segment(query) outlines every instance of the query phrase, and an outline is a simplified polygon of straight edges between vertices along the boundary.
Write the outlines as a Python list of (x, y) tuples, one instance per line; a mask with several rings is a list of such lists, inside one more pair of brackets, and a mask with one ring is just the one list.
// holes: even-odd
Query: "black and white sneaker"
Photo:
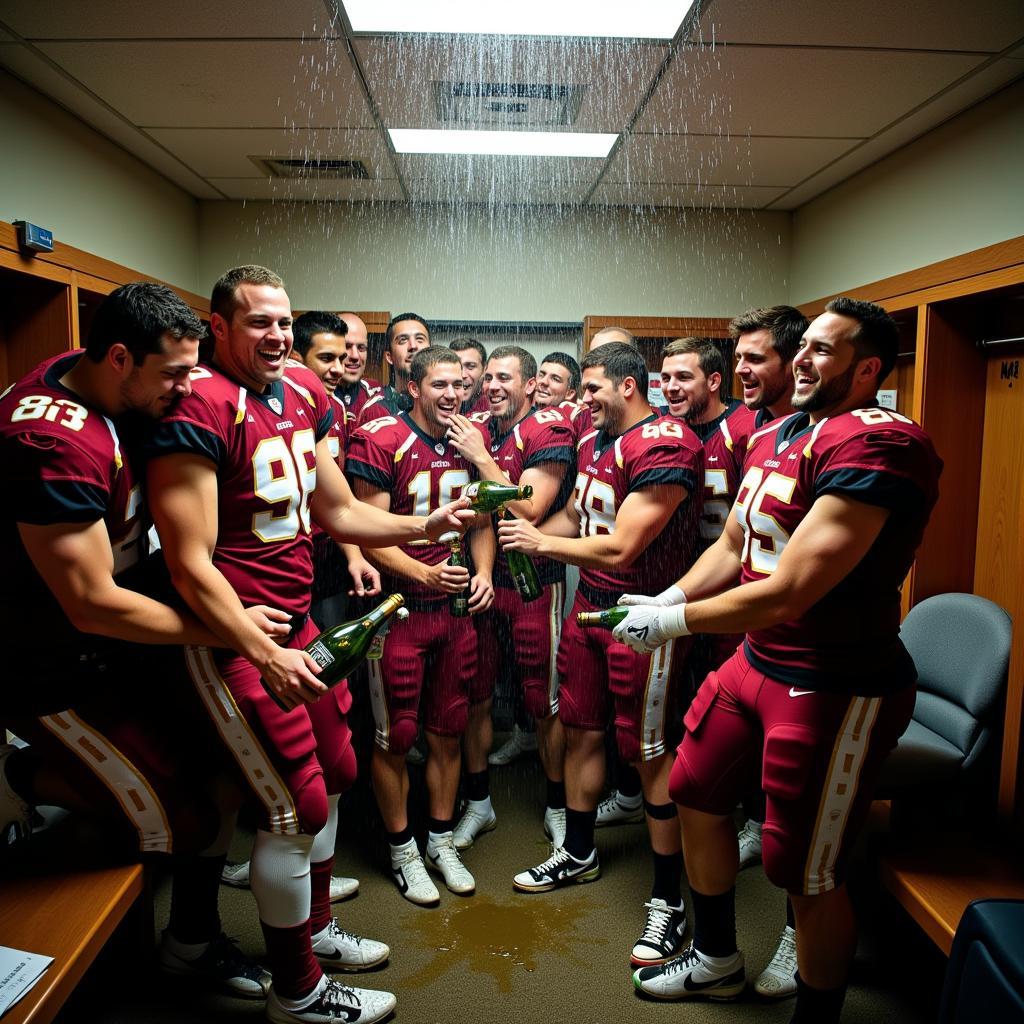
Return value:
[(547, 860), (535, 867), (514, 876), (513, 881), (514, 888), (523, 892), (546, 892), (569, 884), (590, 882), (600, 877), (600, 867), (596, 847), (584, 861), (577, 860), (562, 847), (558, 847)]
[(165, 930), (160, 951), (160, 966), (163, 971), (192, 978), (242, 998), (263, 999), (271, 988), (271, 975), (262, 966), (238, 949), (235, 941), (222, 933), (208, 944), (207, 949), (195, 959), (186, 959), (179, 954), (177, 944)]
[(659, 1000), (677, 1000), (700, 997), (716, 1000), (730, 1000), (742, 995), (746, 984), (743, 955), (739, 952), (728, 958), (715, 958), (716, 962), (701, 956), (691, 944), (681, 955), (661, 965), (641, 968), (632, 974), (635, 989), (643, 995)]
[(329, 971), (362, 971), (375, 967), (385, 962), (390, 957), (390, 950), (386, 943), (361, 937), (341, 928), (336, 918), (332, 918), (323, 930), (312, 937), (313, 952), (322, 967)]
[(678, 954), (682, 948), (686, 922), (685, 907), (682, 903), (678, 906), (669, 906), (665, 900), (658, 898), (653, 898), (644, 905), (647, 911), (646, 923), (642, 934), (632, 949), (631, 962), (636, 967), (652, 966), (664, 963)]
[(274, 1024), (374, 1024), (390, 1016), (396, 1007), (396, 997), (389, 992), (348, 987), (331, 978), (325, 978), (317, 996), (309, 1005), (301, 1008), (292, 1008), (272, 990), (267, 998), (266, 1015), (268, 1020)]

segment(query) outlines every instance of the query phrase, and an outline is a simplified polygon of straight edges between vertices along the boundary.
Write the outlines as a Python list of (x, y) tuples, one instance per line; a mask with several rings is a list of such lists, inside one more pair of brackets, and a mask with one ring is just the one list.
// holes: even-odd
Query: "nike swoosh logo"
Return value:
[(731, 976), (726, 978), (718, 977), (705, 982), (695, 982), (691, 973), (684, 978), (684, 988), (690, 992), (698, 992), (709, 989), (731, 980)]
[(790, 697), (797, 697), (810, 694), (817, 691), (803, 690), (798, 690), (792, 687), (791, 687), (789, 691)]

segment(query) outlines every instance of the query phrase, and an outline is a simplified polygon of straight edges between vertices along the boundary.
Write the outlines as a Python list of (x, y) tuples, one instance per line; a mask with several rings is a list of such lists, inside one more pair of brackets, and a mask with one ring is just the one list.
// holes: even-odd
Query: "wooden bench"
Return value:
[(936, 836), (931, 844), (917, 837), (912, 841), (896, 841), (881, 854), (880, 870), (883, 883), (934, 943), (948, 956), (959, 921), (968, 904), (975, 899), (998, 897), (1024, 899), (1024, 871), (1019, 854), (1011, 846), (989, 838), (973, 836)]
[(46, 1024), (54, 1018), (89, 966), (144, 891), (144, 874), (141, 864), (107, 866), (60, 872), (47, 870), (19, 872), (13, 877), (0, 879), (0, 944), (53, 957), (54, 961), (28, 993), (3, 1016), (1, 1024)]

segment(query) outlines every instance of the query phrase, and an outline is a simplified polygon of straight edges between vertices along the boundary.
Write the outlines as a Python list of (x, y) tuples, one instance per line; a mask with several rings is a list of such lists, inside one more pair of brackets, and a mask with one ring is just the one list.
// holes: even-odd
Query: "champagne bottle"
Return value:
[[(516, 589), (524, 603), (529, 603), (539, 598), (542, 593), (542, 588), (536, 568), (529, 556), (525, 553), (515, 550), (508, 550), (504, 552), (509, 571)], [(515, 518), (509, 511), (504, 510), (503, 519), (510, 520)], [(526, 489), (533, 490), (527, 485)]]
[[(368, 656), (378, 635), (389, 626), (389, 620), (395, 614), (400, 619), (408, 618), (408, 612), (404, 608), (404, 597), (400, 594), (392, 594), (365, 615), (321, 632), (305, 649), (321, 668), (318, 680), (331, 688), (349, 675)], [(268, 684), (261, 679), (261, 683), (266, 691), (282, 710), (290, 710)]]
[(623, 606), (617, 606), (603, 610), (592, 612), (582, 612), (577, 614), (577, 624), (582, 628), (597, 627), (611, 630), (616, 626), (627, 616), (630, 608)]
[(462, 491), (462, 495), (471, 499), (471, 508), (476, 512), (495, 512), (508, 502), (532, 498), (533, 488), (529, 485), (507, 485), (488, 480), (482, 480), (471, 483)]
[[(449, 565), (467, 567), (459, 535), (455, 531), (442, 535), (439, 539), (449, 545), (450, 549)], [(469, 615), (468, 602), (468, 586), (461, 591), (450, 595), (449, 600), (449, 609), (451, 617), (465, 617)]]

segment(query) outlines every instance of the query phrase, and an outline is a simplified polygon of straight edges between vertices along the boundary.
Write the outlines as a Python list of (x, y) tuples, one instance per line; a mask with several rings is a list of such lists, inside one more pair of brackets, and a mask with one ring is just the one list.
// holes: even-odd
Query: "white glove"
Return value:
[(667, 607), (686, 603), (686, 597), (684, 593), (677, 585), (674, 584), (656, 596), (625, 594), (620, 597), (617, 604), (621, 606), (637, 606), (642, 605), (646, 606)]
[(640, 653), (652, 653), (671, 638), (690, 635), (686, 625), (684, 604), (679, 604), (669, 607), (660, 607), (648, 605), (631, 607), (626, 617), (611, 631), (615, 639)]

